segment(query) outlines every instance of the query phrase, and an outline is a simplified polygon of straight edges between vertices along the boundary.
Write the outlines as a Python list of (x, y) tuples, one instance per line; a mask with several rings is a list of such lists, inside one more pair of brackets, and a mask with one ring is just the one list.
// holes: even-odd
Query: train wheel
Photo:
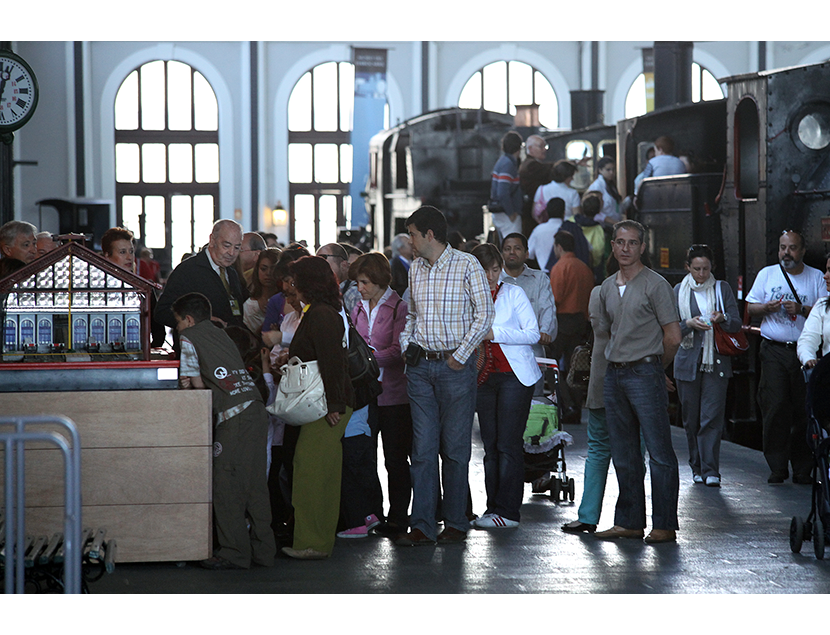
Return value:
[(569, 479), (567, 488), (568, 492), (568, 498), (572, 503), (575, 498), (575, 483), (573, 479)]
[(813, 528), (813, 539), (814, 551), (817, 559), (821, 560), (824, 558), (825, 546), (825, 540), (824, 525), (820, 518), (817, 512)]
[(802, 517), (793, 517), (790, 526), (790, 546), (793, 553), (800, 553), (802, 546), (804, 535), (804, 523)]

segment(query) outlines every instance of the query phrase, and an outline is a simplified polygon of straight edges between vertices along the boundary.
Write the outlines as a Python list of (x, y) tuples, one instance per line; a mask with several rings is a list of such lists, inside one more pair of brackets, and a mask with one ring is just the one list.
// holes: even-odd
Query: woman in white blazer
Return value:
[[(830, 297), (825, 297), (816, 302), (809, 314), (797, 343), (797, 354), (803, 366), (809, 369), (816, 365), (820, 348), (822, 356), (830, 355)], [(827, 258), (824, 279), (830, 293), (830, 257)]]
[(480, 372), (477, 399), (477, 411), (480, 430), (485, 452), (484, 465), (487, 506), (485, 514), (473, 522), (474, 527), (482, 529), (518, 527), (524, 487), (523, 436), (536, 383), (542, 376), (531, 347), (538, 342), (540, 335), (537, 319), (525, 292), (518, 286), (498, 282), (504, 261), (500, 252), (493, 244), (487, 243), (475, 247), (472, 252), (484, 269), (495, 303), (495, 320), (482, 345), (479, 357)]

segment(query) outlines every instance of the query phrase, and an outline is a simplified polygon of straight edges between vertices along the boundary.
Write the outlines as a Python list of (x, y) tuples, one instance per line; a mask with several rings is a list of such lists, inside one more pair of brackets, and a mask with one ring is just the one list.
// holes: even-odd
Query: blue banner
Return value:
[(384, 111), (387, 101), (386, 67), (387, 49), (377, 49), (355, 48), (353, 52), (353, 60), (355, 67), (355, 84), (353, 122), (351, 137), (351, 143), (353, 150), (353, 174), (350, 190), (352, 209), (350, 229), (364, 227), (371, 221), (361, 193), (366, 191), (369, 175), (369, 142), (373, 136), (384, 129)]

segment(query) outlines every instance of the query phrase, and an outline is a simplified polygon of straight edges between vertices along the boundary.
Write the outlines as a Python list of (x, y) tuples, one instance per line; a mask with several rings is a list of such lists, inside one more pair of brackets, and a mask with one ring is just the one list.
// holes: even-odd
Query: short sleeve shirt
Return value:
[[(805, 306), (814, 306), (821, 297), (827, 296), (827, 290), (820, 270), (805, 265), (802, 273), (795, 275), (788, 274), (799, 296), (797, 301), (783, 275), (780, 266), (776, 264), (765, 267), (758, 274), (746, 299), (750, 303), (765, 303), (773, 300), (796, 301)], [(780, 342), (796, 342), (805, 324), (805, 318), (798, 315), (794, 321), (782, 305), (777, 313), (764, 315), (761, 325), (761, 334), (764, 338)]]
[(632, 362), (651, 355), (663, 355), (663, 326), (679, 320), (672, 288), (664, 278), (649, 268), (644, 268), (636, 277), (629, 281), (621, 298), (614, 274), (604, 281), (600, 292), (601, 306), (600, 320), (602, 329), (610, 333), (610, 339), (605, 349), (606, 359), (610, 362)]

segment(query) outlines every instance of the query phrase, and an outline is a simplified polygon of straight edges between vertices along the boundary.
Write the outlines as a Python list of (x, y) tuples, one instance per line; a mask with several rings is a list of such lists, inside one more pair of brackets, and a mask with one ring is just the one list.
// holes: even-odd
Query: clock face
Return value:
[(0, 131), (8, 131), (15, 130), (23, 126), (33, 114), (37, 104), (38, 90), (36, 79), (30, 67), (22, 59), (15, 55), (7, 52), (0, 52)]

